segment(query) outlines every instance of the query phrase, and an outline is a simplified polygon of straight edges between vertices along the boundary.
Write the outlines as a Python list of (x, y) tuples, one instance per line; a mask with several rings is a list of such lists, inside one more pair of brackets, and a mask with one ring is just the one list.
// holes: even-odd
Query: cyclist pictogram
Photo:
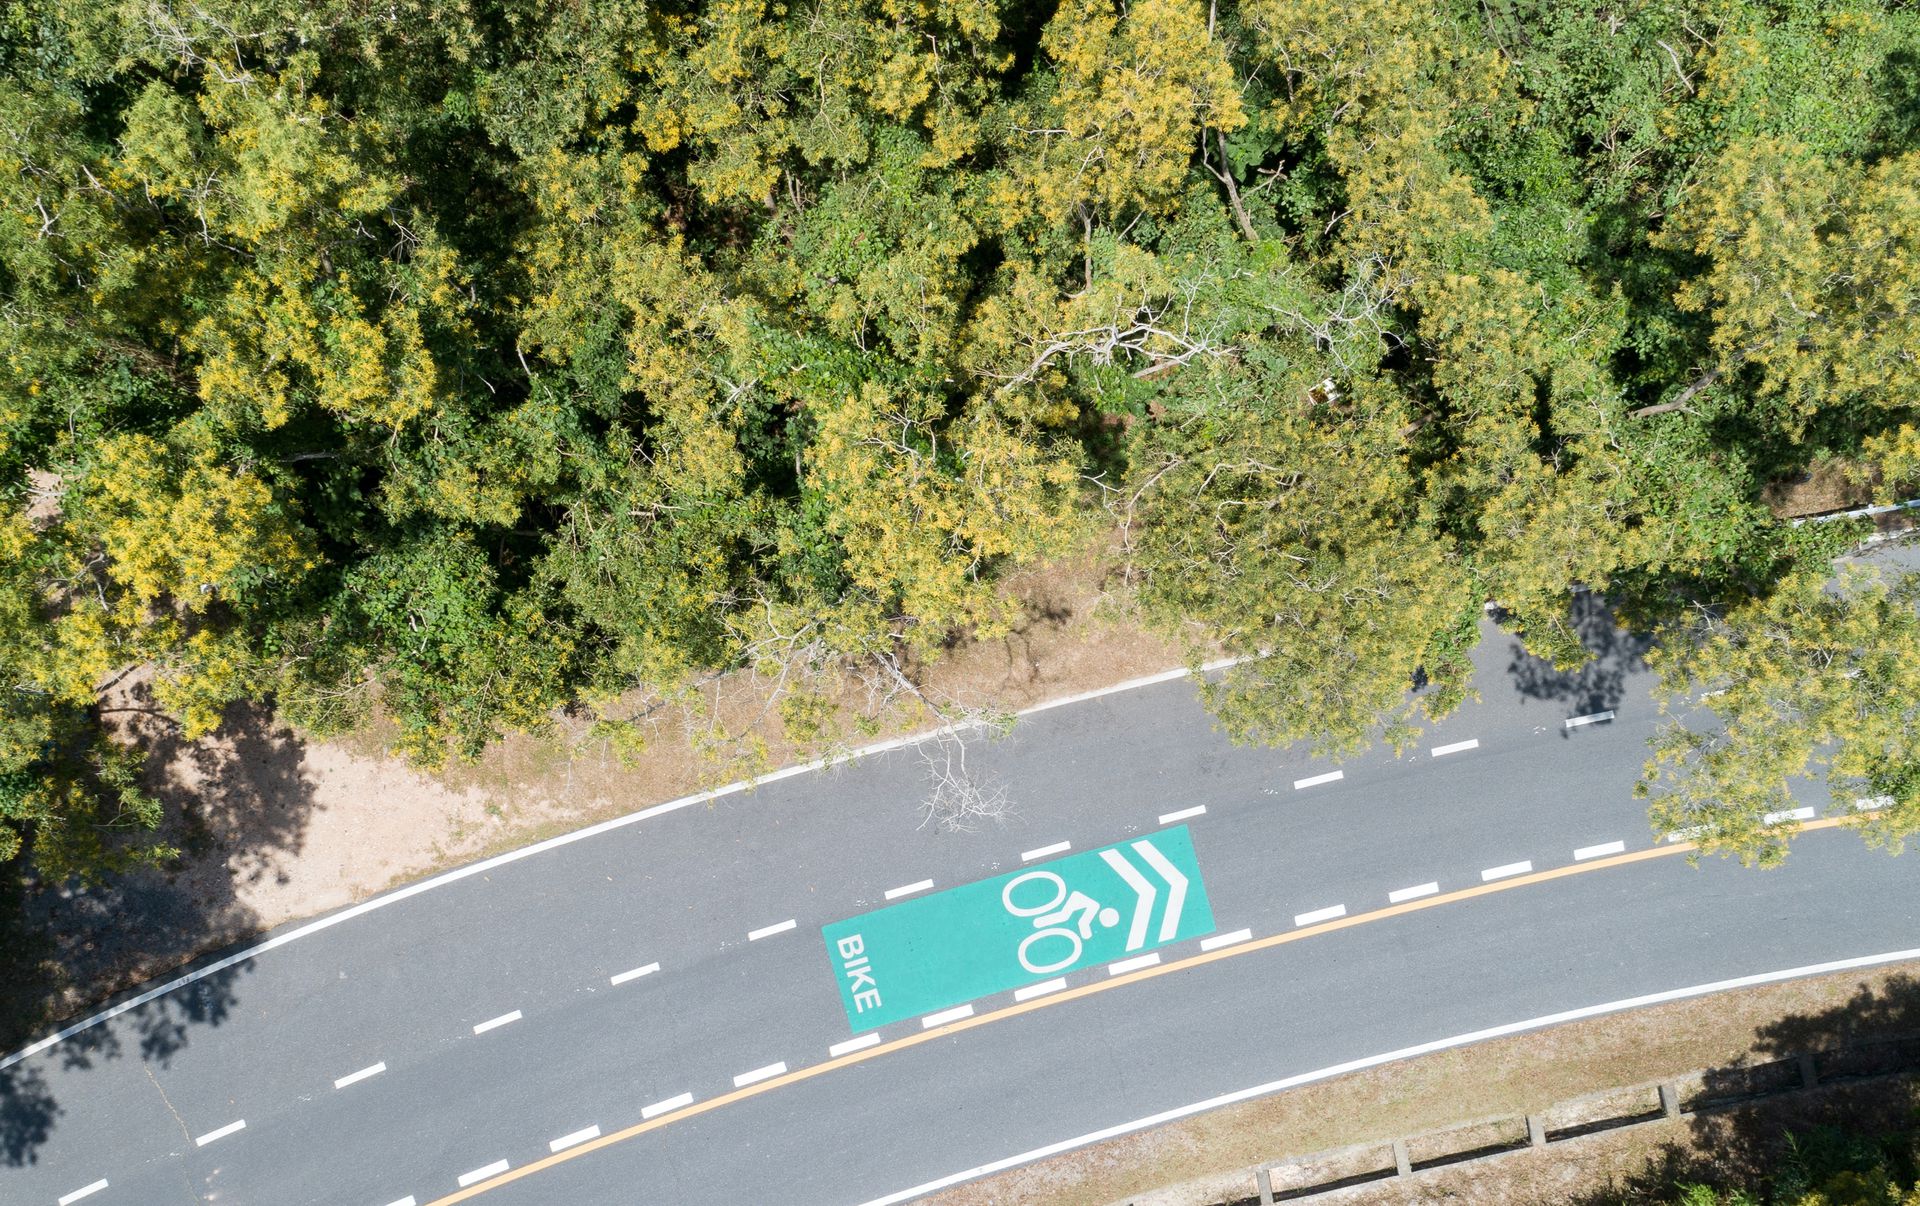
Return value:
[[(1080, 962), (1086, 941), (1092, 938), (1096, 925), (1111, 929), (1119, 924), (1121, 913), (1077, 888), (1070, 888), (1061, 875), (1049, 870), (1034, 870), (1014, 877), (1002, 888), (1002, 905), (1011, 916), (1030, 919), (1035, 932), (1024, 936), (1015, 952), (1022, 968), (1033, 975), (1050, 974)], [(1100, 858), (1135, 895), (1125, 950), (1131, 953), (1144, 947), (1160, 889), (1118, 846), (1098, 852)], [(1163, 881), (1169, 893), (1159, 929), (1159, 941), (1166, 942), (1178, 929), (1189, 881), (1148, 839), (1131, 843), (1130, 852)], [(1039, 960), (1035, 947), (1059, 955), (1056, 959)], [(1022, 893), (1023, 885), (1044, 885)]]
[[(1118, 925), (1120, 917), (1117, 909), (1103, 906), (1078, 889), (1070, 892), (1061, 876), (1048, 871), (1034, 871), (1017, 876), (1002, 889), (1002, 900), (1006, 911), (1016, 917), (1031, 918), (1035, 932), (1023, 938), (1016, 952), (1021, 966), (1034, 975), (1048, 974), (1071, 965), (1080, 959), (1086, 939), (1091, 938), (1096, 924), (1109, 928)], [(1051, 895), (1037, 905), (1018, 905), (1014, 899), (1022, 885), (1041, 881), (1051, 885)], [(1036, 964), (1029, 950), (1049, 938), (1055, 939), (1055, 948), (1065, 942), (1065, 953), (1057, 960)], [(1074, 921), (1073, 926), (1061, 926), (1059, 922)]]
[(1145, 949), (1211, 932), (1214, 922), (1186, 826), (1175, 826), (1144, 837), (1056, 859), (1004, 875), (908, 900), (825, 927), (824, 934), (847, 1015), (855, 1030), (869, 1029), (1090, 965), (1134, 955)]

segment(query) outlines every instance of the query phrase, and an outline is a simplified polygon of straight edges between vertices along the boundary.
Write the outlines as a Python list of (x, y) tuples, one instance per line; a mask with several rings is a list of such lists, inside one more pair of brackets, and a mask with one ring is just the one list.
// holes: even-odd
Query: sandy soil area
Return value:
[[(149, 784), (169, 809), (162, 838), (185, 852), (176, 865), (89, 890), (43, 889), (29, 896), (26, 931), (15, 943), (12, 991), (0, 994), (0, 1045), (12, 1046), (53, 1019), (74, 1015), (113, 993), (228, 943), (368, 897), (397, 884), (625, 812), (832, 751), (833, 744), (804, 749), (786, 742), (763, 714), (767, 684), (746, 673), (710, 683), (703, 709), (663, 708), (649, 719), (646, 747), (635, 757), (590, 737), (587, 722), (558, 716), (549, 731), (500, 741), (478, 761), (428, 774), (389, 754), (379, 724), (339, 742), (306, 742), (259, 709), (237, 708), (219, 733), (189, 744), (148, 702), (141, 674), (121, 683), (108, 710), (150, 748)], [(1108, 589), (1106, 563), (1092, 555), (1025, 573), (1009, 583), (1023, 616), (1006, 638), (962, 644), (926, 670), (924, 686), (931, 698), (1011, 710), (1180, 665), (1183, 652), (1134, 623)], [(874, 731), (838, 735), (846, 747), (931, 727), (931, 717), (918, 708), (893, 710)]]

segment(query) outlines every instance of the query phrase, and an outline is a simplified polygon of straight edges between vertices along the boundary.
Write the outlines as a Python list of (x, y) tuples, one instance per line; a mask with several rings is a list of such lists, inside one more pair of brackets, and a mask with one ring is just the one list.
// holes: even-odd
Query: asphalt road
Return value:
[[(1666, 848), (1630, 795), (1655, 718), (1635, 648), (1595, 622), (1602, 659), (1574, 680), (1551, 674), (1491, 630), (1477, 654), (1483, 697), (1400, 756), (1383, 750), (1344, 763), (1340, 780), (1311, 783), (1337, 768), (1293, 752), (1232, 748), (1178, 680), (1037, 713), (970, 760), (1012, 789), (1019, 816), (969, 835), (918, 828), (922, 772), (908, 749), (620, 826), (397, 899), (167, 994), (0, 1070), (0, 1202), (429, 1204), (459, 1190), (461, 1177), (503, 1162), (516, 1171), (549, 1157), (551, 1142), (595, 1128), (605, 1137), (644, 1122), (647, 1106), (691, 1097), (647, 1130), (481, 1193), (487, 1203), (865, 1203), (1039, 1146), (1289, 1075), (1510, 1021), (1718, 979), (1920, 946), (1912, 867), (1838, 833), (1808, 834), (1783, 869), (1764, 873), (1638, 853)], [(1117, 979), (1098, 967), (1072, 974), (1068, 992), (1019, 1007), (999, 993), (952, 1031), (895, 1023), (866, 1052), (832, 1056), (850, 1037), (820, 927), (882, 905), (887, 891), (931, 878), (935, 891), (1021, 867), (1021, 853), (1066, 842), (1078, 851), (1157, 831), (1164, 816), (1205, 808), (1186, 819), (1220, 932), (1248, 929), (1249, 941), (1203, 957), (1198, 938), (1164, 950), (1162, 966)], [(1321, 932), (1298, 921), (1340, 907), (1357, 919), (1428, 883), (1427, 906)], [(754, 1087), (735, 1089), (735, 1077), (779, 1066)], [(1615, 718), (1568, 728), (1566, 720), (1609, 711)]]

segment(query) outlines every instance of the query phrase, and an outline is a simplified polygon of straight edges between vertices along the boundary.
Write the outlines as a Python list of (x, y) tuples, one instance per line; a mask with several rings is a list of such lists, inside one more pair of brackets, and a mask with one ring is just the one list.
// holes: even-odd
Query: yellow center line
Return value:
[[(916, 1033), (698, 1102), (671, 1113), (605, 1135), (430, 1202), (426, 1206), (451, 1206), (560, 1164), (684, 1120), (806, 1080), (957, 1033), (1151, 979), (1342, 930), (1518, 888), (1694, 851), (1698, 845), (1688, 840), (1500, 880), (1292, 930), (1076, 987)], [(1801, 832), (1838, 827), (1854, 818), (1828, 817), (1799, 823)]]

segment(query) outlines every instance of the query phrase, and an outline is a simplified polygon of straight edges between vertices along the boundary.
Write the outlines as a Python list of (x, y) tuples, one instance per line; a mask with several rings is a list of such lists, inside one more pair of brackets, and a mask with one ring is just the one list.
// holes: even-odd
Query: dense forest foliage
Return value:
[(669, 697), (716, 668), (760, 669), (798, 732), (820, 727), (832, 676), (856, 665), (899, 676), (957, 636), (1005, 629), (1007, 571), (1112, 531), (1143, 615), (1247, 659), (1208, 694), (1232, 734), (1341, 753), (1457, 705), (1484, 600), (1541, 656), (1577, 664), (1569, 591), (1602, 589), (1632, 624), (1660, 629), (1671, 683), (1718, 684), (1722, 727), (1669, 733), (1646, 784), (1661, 825), (1705, 825), (1709, 843), (1768, 859), (1783, 775), (1825, 765), (1842, 791), (1887, 797), (1882, 833), (1920, 829), (1920, 622), (1900, 581), (1822, 589), (1856, 528), (1782, 523), (1760, 501), (1764, 484), (1837, 460), (1889, 498), (1920, 481), (1920, 12), (1889, 0), (1057, 0), (7, 0), (0, 33), (0, 861), (24, 851), (53, 876), (148, 858), (137, 756), (102, 734), (99, 698), (128, 666), (152, 667), (154, 699), (196, 733), (247, 697), (318, 733), (353, 724), (375, 701), (428, 763), (574, 706), (621, 725), (620, 697)]

